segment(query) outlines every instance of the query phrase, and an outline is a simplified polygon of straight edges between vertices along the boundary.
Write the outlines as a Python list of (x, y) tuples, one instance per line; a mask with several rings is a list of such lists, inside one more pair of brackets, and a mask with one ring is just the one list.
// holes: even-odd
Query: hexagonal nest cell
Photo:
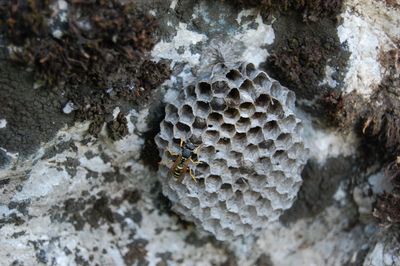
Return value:
[[(162, 158), (159, 169), (163, 192), (173, 202), (173, 210), (177, 212), (185, 219), (193, 222), (199, 227), (213, 234), (220, 240), (226, 240), (241, 236), (246, 236), (266, 227), (269, 223), (278, 219), (282, 212), (292, 206), (301, 184), (301, 172), (308, 156), (308, 152), (301, 140), (300, 121), (294, 114), (294, 93), (269, 77), (265, 72), (258, 70), (251, 64), (243, 64), (237, 69), (220, 68), (212, 74), (210, 80), (202, 80), (183, 89), (175, 101), (167, 103), (165, 120), (160, 124), (161, 130), (155, 139)], [(192, 157), (193, 161), (198, 160), (198, 164), (188, 161), (186, 172), (176, 179), (171, 172), (171, 168), (178, 156), (170, 153), (176, 153), (179, 138), (200, 147)], [(196, 176), (195, 182), (190, 175), (190, 171)], [(183, 148), (178, 147), (178, 151), (183, 152)]]

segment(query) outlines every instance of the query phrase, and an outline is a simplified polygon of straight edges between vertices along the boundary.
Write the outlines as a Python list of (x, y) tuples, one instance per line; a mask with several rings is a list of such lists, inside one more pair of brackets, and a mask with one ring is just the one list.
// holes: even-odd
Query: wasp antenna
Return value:
[(191, 169), (189, 167), (189, 173), (190, 175), (194, 181), (195, 182), (197, 183), (197, 181), (194, 175), (193, 174)]
[(205, 145), (201, 144), (194, 149), (194, 153), (196, 153), (197, 154), (201, 147)]

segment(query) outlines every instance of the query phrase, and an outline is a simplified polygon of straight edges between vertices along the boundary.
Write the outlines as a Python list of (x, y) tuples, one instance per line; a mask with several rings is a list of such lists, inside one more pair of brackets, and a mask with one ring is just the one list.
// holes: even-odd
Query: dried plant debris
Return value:
[(400, 92), (400, 66), (399, 68), (400, 60), (399, 56), (400, 52), (400, 42), (397, 43), (397, 48), (381, 54), (380, 60), (382, 64), (386, 68), (387, 74), (372, 96), (371, 95), (369, 110), (362, 118), (362, 133), (367, 135), (376, 136), (386, 149), (389, 149), (389, 152), (396, 153), (400, 151)]
[(385, 175), (390, 179), (392, 183), (395, 187), (400, 188), (400, 156), (396, 156), (398, 157), (386, 167)]
[(17, 45), (24, 45), (28, 39), (38, 37), (45, 37), (47, 29), (48, 31), (47, 18), (51, 16), (51, 11), (49, 7), (52, 1), (47, 0), (37, 1), (12, 1), (2, 0), (0, 3), (0, 27), (2, 34), (14, 44)]
[[(399, 52), (400, 42), (397, 48), (381, 54), (380, 58), (381, 64), (386, 68), (386, 75), (378, 86), (368, 98), (363, 97), (355, 92), (340, 96), (336, 102), (336, 117), (336, 122), (341, 130), (351, 130), (356, 132), (361, 139), (361, 148), (364, 155), (364, 161), (365, 165), (377, 164), (386, 165), (386, 176), (393, 184), (394, 190), (390, 192), (386, 192), (378, 197), (375, 209), (373, 214), (384, 224), (392, 224), (400, 222), (400, 162), (399, 158), (400, 150), (400, 95), (399, 95), (400, 83)], [(335, 105), (332, 100), (332, 106)]]
[(304, 21), (317, 21), (323, 18), (327, 17), (334, 18), (341, 12), (342, 8), (343, 0), (282, 0), (233, 0), (232, 2), (245, 7), (252, 7), (261, 8), (261, 10), (266, 12), (277, 11), (284, 13), (290, 10), (296, 10), (301, 12)]
[[(145, 103), (150, 92), (170, 76), (169, 65), (164, 62), (156, 63), (148, 60), (148, 53), (157, 41), (154, 36), (157, 25), (155, 18), (138, 10), (133, 2), (123, 3), (117, 0), (107, 1), (103, 0), (91, 1), (72, 0), (60, 7), (58, 2), (38, 0), (30, 1), (0, 1), (0, 29), (5, 38), (6, 43), (17, 48), (10, 53), (9, 58), (23, 66), (33, 70), (36, 81), (35, 85), (41, 89), (56, 88), (63, 97), (64, 106), (59, 106), (59, 111), (65, 107), (65, 102), (75, 107), (70, 112), (74, 111), (75, 119), (92, 121), (89, 130), (91, 134), (96, 135), (100, 132), (106, 122), (112, 121), (112, 112), (115, 107), (119, 107), (125, 111), (134, 104)], [(112, 138), (118, 138), (124, 135), (120, 131), (117, 135), (113, 134)]]
[(324, 111), (325, 116), (324, 118), (330, 125), (334, 127), (338, 127), (338, 119), (336, 118), (338, 110), (342, 110), (344, 104), (343, 101), (343, 94), (342, 92), (332, 91), (328, 91), (330, 92), (325, 92), (321, 97), (316, 99), (316, 105), (323, 107), (324, 107), (325, 113)]
[(400, 224), (400, 156), (397, 156), (396, 160), (388, 164), (385, 172), (386, 176), (391, 182), (394, 188), (392, 192), (385, 192), (381, 195), (379, 195), (374, 210), (373, 215), (378, 218), (381, 224), (386, 225)]
[(396, 0), (382, 0), (380, 1), (385, 2), (386, 5), (390, 7), (396, 8), (400, 8), (400, 3)]
[(385, 225), (400, 224), (400, 194), (396, 193), (387, 193), (385, 192), (384, 194), (380, 195), (376, 204), (373, 215), (378, 218), (381, 224)]
[(127, 124), (128, 122), (124, 113), (120, 112), (119, 112), (116, 118), (113, 120), (107, 123), (107, 128), (109, 132), (110, 137), (114, 140), (118, 140), (122, 138), (128, 134), (128, 129)]
[(392, 160), (396, 157), (400, 150), (400, 98), (399, 92), (400, 84), (399, 53), (399, 49), (393, 49), (381, 55), (381, 62), (387, 71), (386, 75), (368, 99), (354, 92), (341, 96), (338, 102), (336, 112), (336, 120), (342, 130), (347, 129), (354, 130), (364, 140), (364, 144), (372, 147), (368, 151), (370, 155), (379, 154), (380, 158), (378, 161), (384, 162), (388, 162)]

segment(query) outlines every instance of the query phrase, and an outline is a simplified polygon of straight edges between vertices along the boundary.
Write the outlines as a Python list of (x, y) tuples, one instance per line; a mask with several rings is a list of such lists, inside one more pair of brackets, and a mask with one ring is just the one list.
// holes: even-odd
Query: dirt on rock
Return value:
[(317, 23), (304, 23), (299, 13), (293, 12), (288, 12), (287, 15), (282, 15), (273, 25), (276, 36), (275, 42), (270, 47), (270, 55), (265, 63), (265, 67), (270, 75), (295, 92), (298, 99), (302, 99), (311, 100), (327, 93), (336, 90), (325, 85), (321, 84), (325, 76), (327, 66), (332, 67), (337, 74), (333, 78), (339, 86), (342, 83), (349, 54), (341, 45), (336, 30), (337, 24), (334, 20), (327, 18), (322, 19)]
[(298, 198), (292, 207), (282, 215), (280, 219), (284, 224), (288, 224), (303, 218), (314, 217), (323, 211), (327, 207), (334, 203), (334, 195), (337, 191), (340, 185), (341, 181), (350, 180), (353, 175), (355, 170), (353, 166), (355, 164), (355, 160), (350, 158), (341, 157), (337, 158), (330, 158), (323, 166), (314, 161), (308, 162), (302, 173), (303, 183), (298, 195)]
[(124, 71), (131, 72), (139, 66), (145, 52), (151, 50), (156, 40), (152, 34), (157, 26), (156, 19), (147, 14), (143, 14), (136, 11), (134, 4), (130, 3), (124, 4), (117, 0), (109, 1), (70, 1), (67, 10), (60, 10), (51, 7), (50, 1), (36, 0), (32, 1), (20, 1), (4, 3), (0, 7), (2, 31), (11, 43), (23, 48), (12, 54), (13, 59), (36, 69), (37, 78), (50, 85), (59, 85), (64, 83), (70, 86), (84, 84), (101, 88), (107, 87), (109, 82), (108, 78), (110, 74)]
[(395, 161), (391, 162), (386, 168), (386, 177), (390, 180), (394, 187), (391, 192), (385, 192), (378, 196), (378, 200), (375, 204), (373, 215), (377, 218), (382, 225), (387, 226), (395, 225), (400, 226), (400, 156), (398, 156)]
[[(149, 52), (157, 41), (155, 34), (157, 23), (155, 18), (137, 8), (134, 3), (123, 3), (117, 0), (109, 1), (69, 1), (67, 7), (63, 9), (47, 0), (34, 0), (32, 1), (0, 1), (0, 32), (4, 37), (4, 46), (15, 47), (8, 55), (0, 60), (14, 73), (9, 74), (2, 68), (2, 88), (11, 84), (13, 88), (1, 90), (0, 99), (8, 104), (0, 106), (2, 116), (7, 120), (8, 128), (0, 133), (0, 146), (12, 152), (20, 152), (24, 155), (31, 154), (41, 141), (47, 141), (62, 125), (76, 121), (91, 121), (88, 132), (96, 137), (107, 122), (111, 139), (117, 140), (127, 133), (126, 123), (120, 119), (117, 129), (112, 117), (112, 111), (119, 106), (122, 112), (147, 104), (152, 91), (170, 76), (169, 65), (165, 62), (156, 63), (149, 60)], [(16, 64), (23, 68), (32, 70), (31, 75), (24, 75), (13, 82), (8, 76), (20, 71), (10, 67)], [(21, 110), (20, 105), (27, 106), (28, 110)], [(68, 104), (72, 107), (68, 110), (62, 109)], [(12, 121), (15, 119), (23, 119), (23, 121)], [(20, 86), (16, 83), (25, 84)]]
[[(6, 61), (0, 55), (0, 119), (5, 119), (7, 124), (5, 128), (0, 129), (0, 147), (11, 153), (17, 153), (21, 156), (26, 156), (34, 152), (41, 142), (45, 142), (50, 138), (63, 126), (67, 123), (70, 123), (73, 119), (62, 112), (62, 107), (67, 100), (66, 98), (53, 89), (33, 88), (33, 78), (31, 73)], [(0, 154), (0, 167), (10, 162), (10, 159), (4, 154)]]
[(262, 12), (268, 13), (271, 12), (277, 12), (284, 13), (291, 10), (295, 10), (302, 15), (303, 20), (309, 22), (313, 22), (318, 21), (325, 18), (334, 18), (342, 11), (343, 0), (260, 0), (224, 0), (227, 1), (232, 2), (242, 7), (251, 7), (260, 8)]
[(354, 92), (344, 95), (340, 100), (336, 106), (335, 118), (339, 128), (343, 131), (352, 131), (356, 133), (361, 140), (360, 148), (364, 156), (364, 164), (369, 165), (374, 163), (378, 163), (384, 166), (386, 178), (392, 183), (395, 189), (391, 192), (387, 192), (379, 196), (375, 208), (374, 215), (383, 223), (388, 223), (395, 224), (400, 222), (400, 206), (399, 202), (400, 194), (399, 162), (400, 150), (400, 72), (399, 65), (400, 43), (398, 43), (396, 48), (380, 54), (380, 62), (386, 71), (386, 75), (368, 99)]
[(114, 140), (118, 140), (122, 138), (128, 134), (127, 120), (124, 113), (120, 112), (119, 112), (116, 118), (113, 120), (107, 123), (107, 127), (109, 134), (110, 138)]

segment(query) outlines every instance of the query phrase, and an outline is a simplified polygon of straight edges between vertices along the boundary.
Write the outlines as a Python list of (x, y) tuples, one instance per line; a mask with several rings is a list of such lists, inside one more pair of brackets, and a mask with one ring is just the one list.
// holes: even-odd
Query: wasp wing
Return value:
[(181, 181), (183, 179), (186, 174), (187, 171), (189, 166), (188, 166), (190, 162), (190, 159), (186, 159), (183, 165), (183, 166), (180, 177), (181, 177)]
[(182, 155), (179, 155), (174, 162), (171, 168), (170, 167), (170, 172), (171, 172), (173, 173), (177, 166), (181, 161), (182, 157)]

